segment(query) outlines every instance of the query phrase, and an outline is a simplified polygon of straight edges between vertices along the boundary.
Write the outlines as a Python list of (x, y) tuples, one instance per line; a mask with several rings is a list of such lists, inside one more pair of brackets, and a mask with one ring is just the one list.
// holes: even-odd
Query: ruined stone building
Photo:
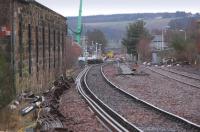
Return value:
[(19, 93), (26, 90), (31, 90), (35, 92), (38, 92), (48, 87), (49, 83), (53, 80), (58, 76), (65, 72), (67, 63), (66, 60), (67, 52), (67, 38), (66, 40), (67, 29), (66, 18), (60, 15), (48, 8), (33, 0), (0, 0), (0, 102), (8, 102)]

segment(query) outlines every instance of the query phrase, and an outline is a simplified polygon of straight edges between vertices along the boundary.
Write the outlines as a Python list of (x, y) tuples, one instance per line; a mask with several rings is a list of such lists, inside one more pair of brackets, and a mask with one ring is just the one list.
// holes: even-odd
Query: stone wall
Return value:
[[(35, 92), (39, 92), (45, 90), (48, 86), (50, 82), (63, 73), (65, 73), (66, 67), (67, 48), (66, 33), (67, 26), (65, 17), (60, 15), (46, 7), (34, 1), (28, 2), (21, 0), (0, 0), (0, 27), (6, 27), (6, 32), (0, 34), (1, 35), (0, 42), (0, 47), (4, 47), (2, 46), (5, 45), (10, 48), (6, 54), (0, 56), (0, 59), (6, 56), (10, 56), (10, 61), (8, 58), (9, 67), (8, 74), (12, 73), (10, 79), (14, 84), (12, 88), (16, 94), (18, 94), (26, 90), (30, 90)], [(7, 42), (3, 45), (2, 42)], [(0, 92), (0, 99), (1, 97), (1, 90)], [(14, 77), (14, 80), (11, 78)]]
[(11, 24), (12, 15), (11, 11), (12, 11), (10, 0), (5, 0), (7, 1), (0, 0), (0, 108), (5, 105), (10, 101), (12, 100), (12, 99), (15, 95), (14, 81), (13, 80), (14, 78), (12, 61), (11, 56), (11, 51), (12, 53), (11, 46), (11, 38), (12, 40), (11, 33)]
[(10, 62), (11, 62), (10, 45), (10, 37), (8, 36), (6, 37), (0, 37), (0, 108), (12, 100), (12, 99), (15, 95), (15, 92), (13, 78), (14, 77), (13, 75), (12, 66)]
[(17, 15), (15, 20), (17, 37), (16, 38), (15, 56), (16, 64), (16, 85), (18, 93), (28, 89), (34, 90), (35, 92), (39, 92), (42, 88), (47, 88), (50, 82), (63, 73), (65, 68), (65, 54), (64, 54), (66, 47), (66, 29), (67, 29), (65, 17), (61, 16), (58, 14), (43, 6), (36, 2), (22, 3), (18, 2), (16, 5), (16, 9)]
[(1, 27), (3, 25), (9, 25), (10, 20), (12, 16), (11, 15), (11, 0), (5, 0), (7, 1), (3, 0), (0, 0), (0, 16), (1, 20), (0, 18), (0, 23)]

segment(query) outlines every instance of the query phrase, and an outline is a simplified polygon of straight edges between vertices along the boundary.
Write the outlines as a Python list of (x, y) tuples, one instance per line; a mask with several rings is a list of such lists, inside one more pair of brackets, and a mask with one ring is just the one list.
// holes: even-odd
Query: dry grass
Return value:
[(8, 108), (5, 108), (1, 110), (0, 113), (0, 118), (1, 116), (0, 121), (0, 129), (1, 131), (10, 130), (15, 130), (20, 127), (22, 126), (19, 125), (20, 117), (19, 115), (18, 117), (18, 112), (16, 111), (12, 111)]
[(7, 107), (0, 110), (0, 131), (9, 131), (14, 132), (12, 131), (17, 131), (22, 128), (28, 125), (33, 121), (34, 117), (34, 116), (33, 112), (23, 117), (19, 114), (20, 109), (26, 104), (24, 102), (24, 104), (18, 107), (19, 108), (15, 110), (11, 110), (8, 108)]

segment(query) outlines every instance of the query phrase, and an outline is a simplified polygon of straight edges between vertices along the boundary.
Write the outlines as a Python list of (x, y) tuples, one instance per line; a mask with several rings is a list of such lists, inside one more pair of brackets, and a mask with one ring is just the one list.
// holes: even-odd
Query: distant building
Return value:
[(153, 39), (150, 45), (151, 45), (152, 51), (152, 63), (154, 64), (158, 64), (161, 60), (162, 59), (158, 56), (158, 52), (164, 50), (168, 49), (167, 43), (164, 41), (163, 42), (162, 35), (153, 35), (154, 38)]
[(151, 45), (152, 50), (156, 50), (161, 51), (159, 50), (164, 50), (168, 47), (166, 42), (164, 42), (166, 41), (162, 42), (163, 40), (162, 39), (162, 35), (153, 35), (153, 39), (150, 45)]
[(154, 19), (162, 19), (164, 17), (161, 16), (159, 16)]

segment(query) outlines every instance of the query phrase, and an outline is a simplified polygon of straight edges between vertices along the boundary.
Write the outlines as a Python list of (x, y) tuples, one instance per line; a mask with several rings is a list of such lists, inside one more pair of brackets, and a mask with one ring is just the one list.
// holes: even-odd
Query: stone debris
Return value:
[(26, 91), (19, 95), (17, 99), (12, 102), (9, 106), (10, 109), (13, 110), (17, 109), (17, 106), (21, 104), (19, 103), (26, 102), (26, 104), (20, 111), (21, 116), (25, 116), (31, 113), (37, 117), (36, 124), (37, 122), (36, 129), (37, 129), (41, 131), (55, 131), (63, 131), (67, 132), (67, 129), (64, 128), (63, 122), (65, 122), (65, 118), (59, 111), (60, 98), (64, 91), (68, 90), (71, 86), (71, 83), (74, 83), (74, 79), (71, 77), (66, 77), (62, 76), (53, 82), (53, 86), (43, 93), (40, 96), (36, 95), (31, 91), (30, 92)]
[(54, 85), (52, 88), (47, 91), (43, 93), (44, 97), (44, 101), (41, 103), (40, 108), (40, 116), (38, 119), (38, 123), (40, 127), (38, 128), (42, 131), (51, 131), (55, 129), (56, 127), (57, 131), (62, 129), (62, 131), (67, 131), (67, 129), (64, 129), (63, 121), (64, 123), (65, 121), (65, 117), (60, 113), (58, 109), (59, 107), (60, 97), (63, 93), (63, 92), (71, 87), (70, 85), (71, 79), (69, 81), (67, 77), (61, 76), (60, 78), (55, 81), (54, 81), (53, 85)]

